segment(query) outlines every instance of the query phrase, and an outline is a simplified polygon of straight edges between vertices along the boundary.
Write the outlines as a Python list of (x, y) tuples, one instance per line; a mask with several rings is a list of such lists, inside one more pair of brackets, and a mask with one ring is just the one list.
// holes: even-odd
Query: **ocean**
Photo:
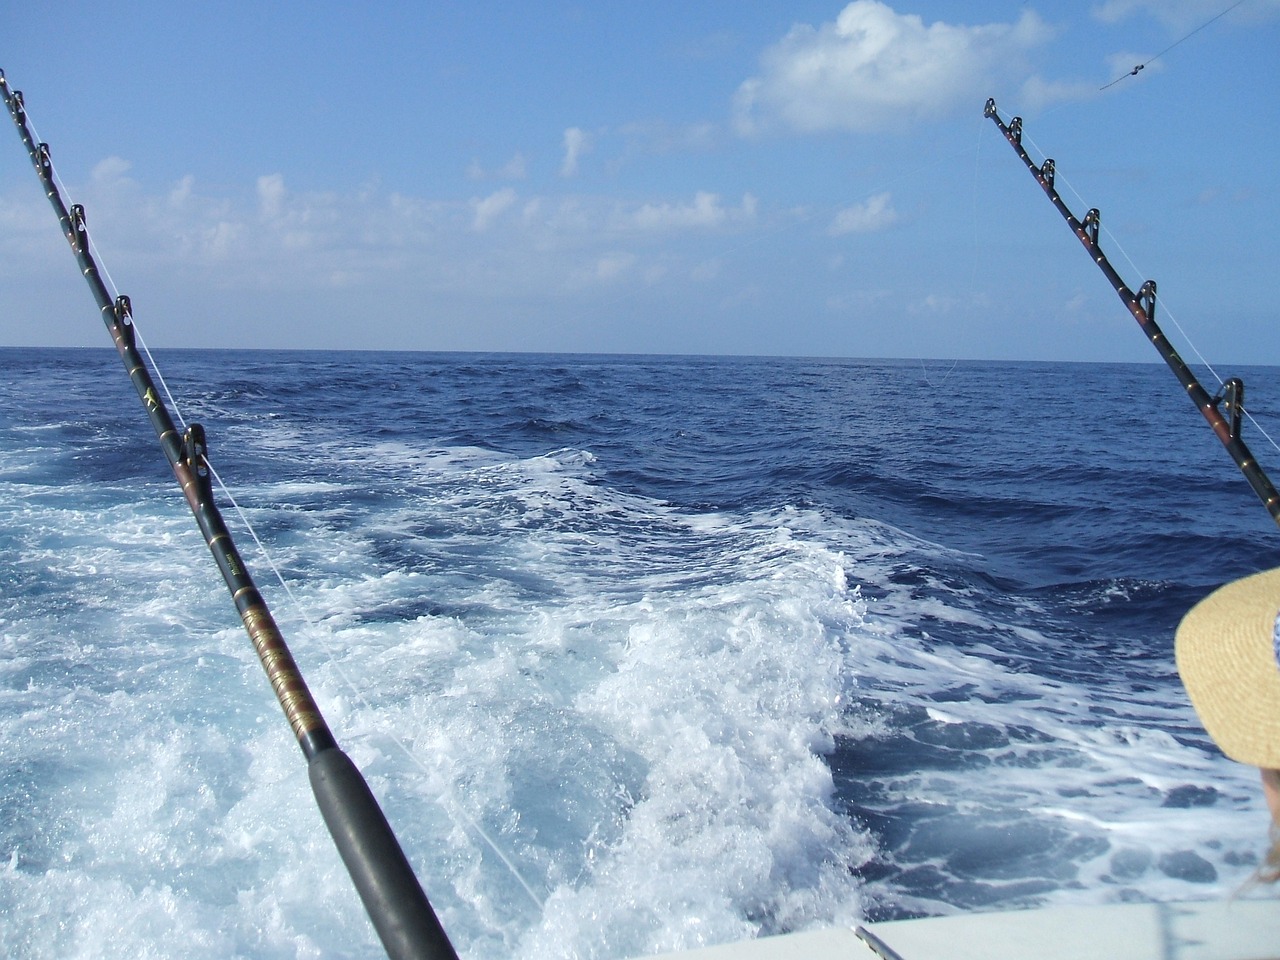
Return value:
[[(1219, 583), (1275, 564), (1280, 533), (1165, 367), (1152, 365), (498, 354), (162, 351), (156, 357), (182, 420), (205, 425), (223, 512), (338, 740), (369, 779), (462, 958), (618, 958), (834, 923), (1057, 904), (1275, 896), (1248, 885), (1268, 836), (1257, 772), (1222, 758), (1200, 728), (1175, 675), (1171, 639), (1182, 613)], [(6, 349), (0, 420), (0, 954), (14, 958), (375, 958), (383, 955), (311, 799), (304, 762), (114, 350)], [(1264, 426), (1280, 416), (1280, 367), (1243, 368), (1252, 411)], [(1265, 466), (1280, 457), (1251, 424), (1244, 434)]]

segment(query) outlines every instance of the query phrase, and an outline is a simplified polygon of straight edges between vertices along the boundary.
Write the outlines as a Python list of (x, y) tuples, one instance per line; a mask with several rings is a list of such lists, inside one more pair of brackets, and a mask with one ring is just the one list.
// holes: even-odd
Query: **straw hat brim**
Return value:
[(1280, 671), (1274, 641), (1275, 622), (1280, 609), (1280, 567), (1238, 580), (1221, 587), (1197, 604), (1184, 618), (1175, 635), (1175, 661), (1187, 692), (1206, 731), (1229, 758), (1259, 767), (1280, 769)]

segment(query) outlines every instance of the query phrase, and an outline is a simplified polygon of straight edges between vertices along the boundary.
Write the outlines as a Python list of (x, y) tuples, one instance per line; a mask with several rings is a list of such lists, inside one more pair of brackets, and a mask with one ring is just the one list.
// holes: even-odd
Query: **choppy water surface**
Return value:
[[(159, 358), (182, 415), (208, 429), (212, 458), (291, 588), (286, 594), (222, 494), (226, 515), (339, 740), (366, 773), (464, 958), (619, 957), (836, 922), (1050, 903), (1222, 898), (1248, 880), (1264, 842), (1266, 819), (1254, 773), (1219, 757), (1199, 729), (1172, 668), (1172, 632), (1181, 614), (1217, 583), (1275, 563), (1277, 531), (1166, 370), (1151, 366), (493, 355), (170, 352)], [(0, 419), (0, 948), (12, 957), (376, 957), (382, 954), (312, 802), (302, 760), (114, 352), (11, 350)], [(1257, 416), (1273, 424), (1280, 369), (1244, 370)]]

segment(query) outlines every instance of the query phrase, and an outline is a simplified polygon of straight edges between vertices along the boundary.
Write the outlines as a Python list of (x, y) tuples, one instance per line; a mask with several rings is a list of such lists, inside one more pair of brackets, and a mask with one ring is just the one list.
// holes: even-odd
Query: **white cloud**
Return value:
[(188, 200), (192, 197), (194, 184), (194, 177), (189, 174), (182, 178), (179, 182), (170, 192), (168, 196), (168, 202), (170, 206), (179, 208), (185, 205)]
[(680, 206), (667, 203), (657, 204), (646, 204), (634, 213), (634, 221), (637, 226), (646, 229), (657, 229), (691, 227), (706, 227), (718, 225), (726, 219), (726, 213), (717, 195), (705, 192), (698, 192), (692, 204)]
[[(526, 194), (504, 183), (440, 200), (385, 191), (369, 183), (346, 192), (294, 190), (282, 173), (272, 172), (213, 189), (192, 175), (149, 189), (119, 174), (128, 168), (122, 160), (103, 167), (103, 178), (86, 198), (108, 266), (137, 294), (151, 285), (151, 296), (136, 296), (139, 305), (156, 304), (158, 288), (173, 287), (179, 296), (203, 284), (217, 290), (238, 289), (262, 298), (327, 296), (329, 291), (374, 291), (391, 296), (411, 285), (440, 297), (467, 296), (487, 300), (511, 291), (584, 293), (596, 289), (657, 282), (668, 277), (711, 283), (718, 269), (696, 242), (691, 249), (672, 247), (682, 236), (740, 227), (756, 217), (756, 199), (748, 194), (735, 201), (710, 192), (624, 203), (606, 196)], [(21, 224), (30, 219), (30, 235), (43, 236), (50, 230), (38, 190), (30, 203), (15, 205), (0, 191), (0, 248), (27, 239)], [(66, 253), (56, 242), (49, 257), (57, 265)]]
[(718, 195), (699, 191), (691, 204), (681, 205), (647, 203), (632, 214), (632, 223), (643, 230), (653, 230), (716, 227), (732, 218), (749, 219), (754, 217), (757, 205), (756, 198), (750, 194), (744, 195), (741, 207), (735, 211), (723, 206)]
[(261, 216), (265, 219), (272, 220), (278, 218), (282, 210), (286, 194), (283, 177), (278, 173), (259, 177), (257, 181), (257, 192)]
[(928, 25), (916, 14), (899, 14), (880, 0), (856, 0), (845, 7), (834, 21), (817, 28), (801, 23), (762, 55), (762, 74), (741, 84), (734, 107), (739, 132), (748, 134), (778, 126), (805, 133), (835, 130), (876, 131), (913, 120), (936, 118), (983, 101), (1001, 79), (1028, 77), (1027, 54), (1050, 38), (1051, 32), (1034, 12), (1027, 11), (1015, 22), (974, 26), (952, 25), (939, 21)]
[(828, 229), (829, 235), (836, 236), (851, 233), (864, 233), (878, 231), (886, 228), (898, 220), (898, 213), (892, 206), (890, 193), (884, 192), (871, 197), (864, 203), (855, 205), (839, 211)]
[(222, 260), (233, 252), (241, 239), (242, 225), (225, 221), (220, 221), (202, 230), (200, 247), (206, 255), (216, 260)]
[(563, 135), (565, 153), (560, 172), (562, 177), (571, 177), (577, 174), (580, 158), (592, 148), (592, 137), (578, 127), (572, 127), (565, 130)]
[(515, 203), (517, 195), (515, 190), (509, 187), (498, 191), (484, 198), (472, 200), (472, 205), (474, 216), (472, 227), (476, 232), (482, 232), (488, 229), (496, 219), (507, 209)]
[(117, 156), (109, 156), (95, 165), (91, 172), (91, 180), (98, 184), (122, 179), (133, 166), (130, 162)]

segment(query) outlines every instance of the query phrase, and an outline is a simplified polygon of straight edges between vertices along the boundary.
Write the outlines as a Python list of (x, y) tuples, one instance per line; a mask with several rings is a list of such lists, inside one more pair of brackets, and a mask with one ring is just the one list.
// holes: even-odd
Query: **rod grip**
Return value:
[(342, 750), (336, 747), (318, 752), (308, 763), (308, 773), (317, 804), (366, 909), (391, 960), (457, 960), (457, 956), (364, 777)]

